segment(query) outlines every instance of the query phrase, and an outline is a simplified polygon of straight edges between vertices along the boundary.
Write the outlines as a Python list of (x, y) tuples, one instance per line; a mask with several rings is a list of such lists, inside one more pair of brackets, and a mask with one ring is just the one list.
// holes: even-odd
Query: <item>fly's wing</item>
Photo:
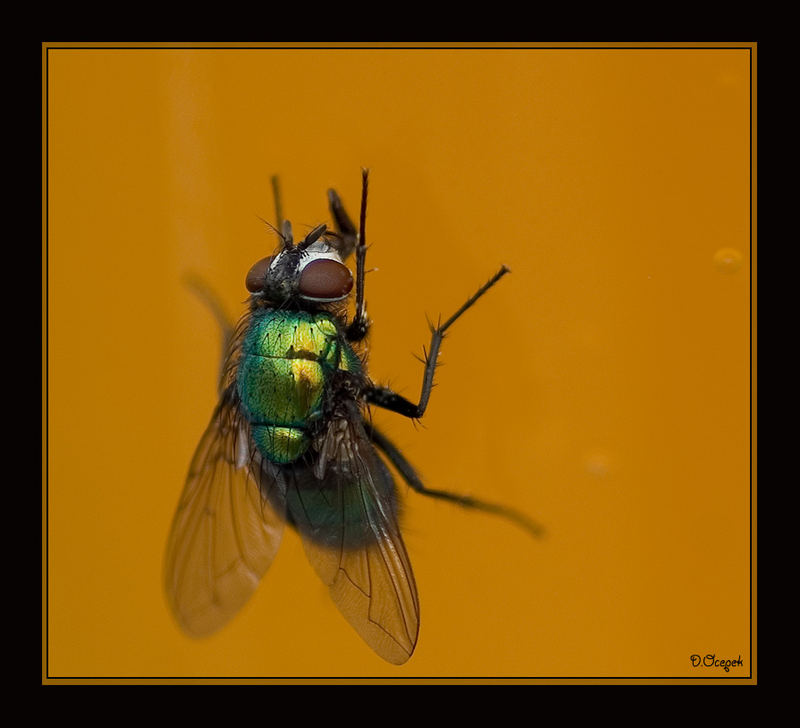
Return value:
[(340, 611), (369, 646), (384, 659), (395, 664), (405, 663), (414, 651), (419, 630), (419, 603), (414, 577), (398, 526), (395, 489), (392, 477), (369, 441), (358, 417), (332, 421), (316, 464), (295, 469), (287, 480), (285, 495), (289, 517), (301, 535), (308, 559), (325, 584)]
[(239, 414), (234, 388), (230, 385), (223, 393), (222, 398), (196, 450), (173, 522), (166, 553), (165, 582), (168, 601), (179, 624), (190, 635), (199, 637), (211, 634), (223, 626), (249, 599), (277, 552), (283, 529), (282, 516), (261, 497), (259, 488), (250, 472), (257, 454), (251, 450), (247, 428)]

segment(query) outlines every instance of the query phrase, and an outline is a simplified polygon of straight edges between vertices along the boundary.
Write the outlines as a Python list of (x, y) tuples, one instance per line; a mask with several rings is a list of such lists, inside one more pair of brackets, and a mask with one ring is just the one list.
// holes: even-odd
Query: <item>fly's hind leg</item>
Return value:
[(485, 501), (469, 496), (454, 493), (447, 491), (429, 488), (424, 485), (413, 467), (393, 443), (370, 423), (364, 420), (364, 426), (368, 436), (375, 446), (379, 448), (394, 466), (409, 486), (417, 492), (427, 496), (448, 501), (462, 507), (481, 511), (497, 515), (513, 522), (531, 535), (538, 538), (542, 537), (544, 533), (542, 526), (518, 511), (506, 506)]
[(502, 266), (500, 270), (459, 308), (453, 315), (442, 324), (441, 320), (437, 327), (431, 326), (431, 338), (429, 351), (425, 352), (423, 382), (419, 402), (415, 404), (401, 395), (386, 387), (372, 387), (365, 392), (366, 399), (370, 403), (414, 419), (421, 418), (425, 411), (434, 385), (434, 375), (441, 344), (449, 327), (474, 304), (483, 295), (505, 275), (511, 271), (506, 266)]

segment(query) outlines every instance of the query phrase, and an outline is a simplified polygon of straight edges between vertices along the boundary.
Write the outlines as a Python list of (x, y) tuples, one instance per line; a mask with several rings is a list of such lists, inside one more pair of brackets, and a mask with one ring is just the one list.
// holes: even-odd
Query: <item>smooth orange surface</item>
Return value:
[[(750, 308), (750, 139), (751, 49), (293, 49), (48, 49), (47, 58), (48, 162), (47, 676), (54, 677), (747, 677), (751, 659)], [(219, 343), (216, 321), (182, 281), (191, 272), (217, 290), (232, 316), (243, 311), (245, 274), (275, 243), (258, 216), (273, 220), (269, 175), (282, 177), (284, 211), (299, 231), (328, 220), (325, 190), (336, 186), (356, 218), (362, 165), (371, 168), (367, 297), (372, 319), (370, 375), (416, 399), (423, 369), (414, 358), (430, 340), (425, 316), (449, 315), (503, 263), (513, 271), (450, 331), (430, 405), (421, 427), (382, 411), (375, 416), (431, 485), (513, 505), (544, 524), (548, 536), (539, 542), (496, 517), (463, 511), (401, 488), (405, 503), (404, 533), (420, 591), (422, 625), (416, 655), (403, 667), (387, 665), (371, 652), (338, 614), (290, 532), (255, 597), (226, 629), (204, 642), (185, 638), (174, 625), (161, 590), (161, 567), (167, 533), (193, 451), (214, 407)], [(744, 661), (744, 668), (691, 667), (692, 653)]]

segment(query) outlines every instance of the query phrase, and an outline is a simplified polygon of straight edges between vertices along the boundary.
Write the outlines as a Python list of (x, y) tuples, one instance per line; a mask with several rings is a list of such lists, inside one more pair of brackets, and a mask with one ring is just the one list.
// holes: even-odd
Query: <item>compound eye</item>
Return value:
[(257, 293), (263, 290), (268, 270), (275, 256), (270, 256), (260, 260), (253, 265), (247, 275), (245, 283), (247, 290), (252, 293)]
[(348, 268), (340, 262), (330, 259), (320, 259), (309, 262), (302, 270), (299, 281), (299, 292), (301, 296), (308, 299), (324, 301), (334, 301), (346, 297), (353, 285), (353, 278)]

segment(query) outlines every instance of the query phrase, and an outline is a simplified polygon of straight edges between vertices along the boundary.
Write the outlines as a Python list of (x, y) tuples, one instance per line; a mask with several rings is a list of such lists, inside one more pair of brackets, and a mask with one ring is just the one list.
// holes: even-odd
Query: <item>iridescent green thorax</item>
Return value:
[(253, 312), (251, 322), (244, 338), (237, 376), (237, 387), (244, 413), (251, 425), (251, 433), (256, 444), (264, 456), (276, 463), (291, 463), (305, 452), (309, 445), (308, 426), (323, 415), (324, 391), (332, 373), (338, 369), (355, 372), (361, 371), (361, 361), (341, 336), (332, 315), (324, 312), (287, 311), (270, 309), (259, 309)]

